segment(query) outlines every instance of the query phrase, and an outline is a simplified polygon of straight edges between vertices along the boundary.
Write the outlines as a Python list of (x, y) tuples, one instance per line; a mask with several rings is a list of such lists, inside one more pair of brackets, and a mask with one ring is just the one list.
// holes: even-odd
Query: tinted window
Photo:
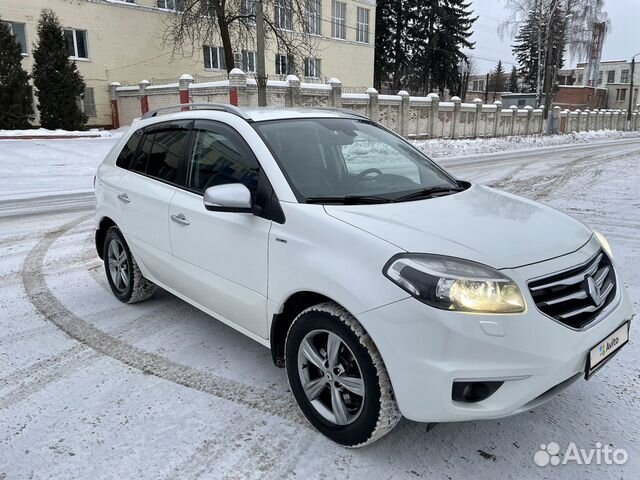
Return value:
[(194, 147), (191, 157), (191, 162), (188, 177), (188, 187), (201, 193), (210, 186), (233, 183), (241, 183), (247, 186), (252, 192), (256, 191), (258, 178), (258, 164), (251, 150), (237, 132), (230, 128), (223, 125), (203, 122), (197, 122), (196, 126)]
[(142, 173), (145, 173), (147, 168), (147, 164), (150, 156), (152, 147), (154, 134), (146, 134), (132, 164), (130, 168), (131, 170)]
[(134, 132), (120, 153), (116, 162), (116, 166), (123, 168), (128, 169), (135, 155), (139, 144), (142, 137), (142, 130), (137, 130), (139, 131)]
[(174, 183), (177, 181), (181, 158), (187, 141), (189, 130), (171, 130), (157, 131), (155, 134), (146, 170), (146, 174), (162, 180)]

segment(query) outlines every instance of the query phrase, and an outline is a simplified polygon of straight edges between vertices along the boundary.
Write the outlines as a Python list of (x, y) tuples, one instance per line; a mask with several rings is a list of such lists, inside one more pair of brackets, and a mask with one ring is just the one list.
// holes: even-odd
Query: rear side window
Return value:
[(145, 173), (147, 168), (147, 164), (151, 154), (151, 151), (155, 134), (151, 133), (144, 136), (144, 139), (131, 165), (130, 170), (141, 173)]
[(142, 130), (138, 130), (133, 133), (118, 156), (116, 163), (117, 166), (125, 169), (129, 169), (132, 161), (136, 153), (139, 144), (142, 138)]
[(258, 163), (250, 148), (238, 133), (227, 125), (202, 121), (195, 124), (195, 138), (188, 175), (188, 187), (192, 190), (202, 193), (208, 187), (225, 184), (236, 183), (241, 183), (248, 187), (250, 191), (255, 192), (257, 188), (258, 178)]
[(156, 132), (154, 138), (146, 170), (147, 175), (176, 184), (178, 177), (181, 159), (188, 139), (189, 130), (183, 129), (181, 130), (168, 130)]

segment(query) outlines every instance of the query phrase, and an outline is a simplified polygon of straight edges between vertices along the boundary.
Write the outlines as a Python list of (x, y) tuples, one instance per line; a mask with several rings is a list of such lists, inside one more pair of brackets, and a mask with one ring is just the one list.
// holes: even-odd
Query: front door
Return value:
[(255, 196), (258, 187), (259, 165), (251, 149), (234, 129), (224, 124), (211, 121), (196, 121), (193, 130), (193, 146), (189, 156), (184, 189), (177, 189), (169, 209), (169, 224), (172, 252), (176, 259), (174, 263), (184, 284), (181, 290), (191, 299), (211, 311), (222, 320), (226, 320), (261, 338), (268, 338), (266, 315), (268, 262), (268, 236), (272, 221), (247, 213), (214, 212), (206, 210), (203, 203), (203, 191), (210, 186), (233, 183), (244, 183)]

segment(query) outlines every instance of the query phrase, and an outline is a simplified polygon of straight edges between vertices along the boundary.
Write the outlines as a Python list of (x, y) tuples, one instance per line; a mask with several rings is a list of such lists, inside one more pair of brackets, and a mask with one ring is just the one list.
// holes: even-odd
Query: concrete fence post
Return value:
[(544, 104), (538, 107), (541, 111), (539, 125), (539, 129), (538, 133), (541, 134), (545, 131), (545, 121), (544, 117), (545, 113), (544, 114), (545, 110)]
[[(178, 82), (179, 96), (180, 100), (180, 104), (186, 104), (190, 103), (189, 86), (194, 80), (192, 76), (188, 74), (184, 74), (179, 77)], [(188, 109), (188, 107), (183, 107), (183, 111)]]
[(510, 108), (512, 113), (511, 118), (510, 128), (509, 132), (512, 137), (515, 133), (515, 127), (517, 120), (518, 111), (518, 107), (515, 105), (511, 105)]
[(626, 109), (622, 109), (619, 119), (619, 129), (625, 131), (627, 130), (627, 125), (626, 121), (627, 117), (627, 111)]
[(429, 138), (434, 138), (435, 134), (435, 129), (439, 114), (439, 97), (436, 93), (431, 93), (427, 96), (431, 99), (431, 107), (429, 115), (429, 125), (428, 130), (429, 134)]
[(367, 112), (370, 119), (376, 122), (380, 121), (379, 110), (379, 95), (376, 89), (371, 87), (367, 89), (366, 93), (368, 94), (369, 98)]
[(633, 121), (634, 126), (634, 130), (638, 130), (640, 126), (640, 113), (637, 109), (633, 114), (633, 118), (634, 122)]
[(527, 135), (531, 134), (531, 125), (533, 114), (533, 109), (534, 108), (529, 105), (528, 105), (523, 108), (527, 111), (526, 123), (525, 130), (525, 135)]
[(118, 98), (117, 88), (122, 85), (118, 82), (112, 82), (109, 86), (109, 94), (111, 110), (112, 126), (115, 130), (120, 127), (119, 115), (117, 98)]
[(473, 138), (477, 138), (478, 136), (478, 131), (480, 119), (482, 112), (483, 102), (480, 98), (476, 98), (473, 100), (473, 104), (474, 102), (476, 108), (473, 127)]
[(245, 105), (247, 101), (246, 97), (247, 81), (246, 75), (240, 68), (233, 68), (229, 74), (229, 101), (231, 105), (238, 106)]
[(402, 136), (408, 136), (409, 127), (410, 109), (410, 96), (408, 92), (404, 90), (402, 90), (397, 93), (401, 98), (399, 113), (398, 126), (399, 130), (398, 133)]
[(591, 123), (591, 126), (592, 130), (596, 131), (598, 130), (599, 116), (599, 109), (593, 109), (592, 112), (593, 119)]
[(585, 115), (585, 121), (584, 130), (586, 131), (590, 131), (590, 126), (591, 112), (587, 107), (584, 111)]
[(576, 126), (576, 132), (580, 132), (581, 130), (581, 129), (582, 109), (576, 109), (575, 111), (577, 115)]
[(329, 101), (329, 106), (336, 108), (342, 108), (342, 85), (341, 81), (336, 78), (330, 78), (327, 82), (331, 87), (331, 91)]
[(454, 105), (453, 109), (452, 122), (450, 130), (451, 134), (451, 138), (458, 138), (459, 134), (459, 123), (461, 107), (461, 99), (457, 96), (453, 96), (451, 99)]
[(287, 94), (288, 102), (288, 106), (293, 107), (297, 107), (302, 105), (301, 96), (301, 83), (299, 78), (295, 75), (289, 75), (285, 78), (288, 84), (288, 96)]
[(146, 89), (151, 83), (147, 80), (142, 80), (139, 84), (139, 91), (140, 103), (141, 111), (142, 115), (147, 114), (149, 110), (148, 98), (146, 93)]
[(493, 102), (496, 107), (495, 115), (495, 119), (493, 127), (493, 137), (497, 137), (498, 135), (498, 131), (499, 123), (501, 119), (502, 106), (502, 102), (497, 100)]
[(561, 107), (557, 106), (556, 106), (552, 108), (551, 117), (551, 128), (549, 132), (549, 133), (554, 134), (555, 134), (559, 133), (559, 131)]

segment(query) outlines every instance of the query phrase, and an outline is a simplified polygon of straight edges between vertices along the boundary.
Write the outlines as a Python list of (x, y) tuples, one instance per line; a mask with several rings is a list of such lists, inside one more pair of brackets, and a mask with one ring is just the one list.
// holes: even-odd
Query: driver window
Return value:
[(410, 160), (405, 153), (401, 152), (390, 145), (361, 132), (358, 132), (352, 144), (341, 146), (341, 151), (347, 171), (352, 175), (357, 175), (366, 170), (373, 169), (371, 175), (372, 179), (377, 173), (402, 176), (411, 180), (417, 183), (421, 182), (418, 165)]
[(239, 134), (229, 127), (224, 125), (207, 122), (206, 128), (200, 128), (204, 122), (197, 122), (194, 130), (195, 138), (188, 176), (188, 188), (200, 193), (212, 186), (234, 183), (242, 183), (253, 193), (257, 190), (258, 172), (258, 163), (249, 148)]

